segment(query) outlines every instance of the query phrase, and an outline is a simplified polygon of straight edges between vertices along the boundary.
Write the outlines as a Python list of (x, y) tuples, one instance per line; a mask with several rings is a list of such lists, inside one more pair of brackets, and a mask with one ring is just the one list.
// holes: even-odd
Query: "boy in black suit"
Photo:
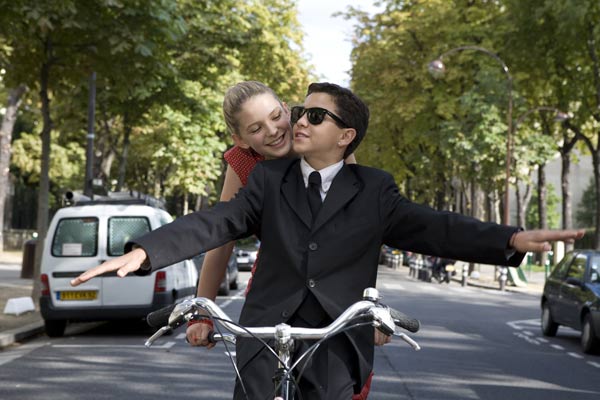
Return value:
[[(311, 84), (303, 107), (293, 107), (294, 149), (303, 158), (266, 161), (255, 168), (246, 187), (230, 202), (220, 203), (210, 210), (187, 215), (135, 241), (139, 248), (88, 271), (71, 283), (76, 285), (104, 272), (116, 270), (121, 277), (130, 272), (147, 273), (241, 237), (256, 233), (261, 239), (261, 254), (251, 290), (248, 294), (239, 322), (247, 326), (271, 326), (284, 322), (297, 326), (319, 327), (325, 325), (338, 316), (347, 306), (360, 299), (364, 287), (375, 286), (379, 248), (383, 244), (424, 254), (491, 264), (519, 265), (525, 252), (549, 250), (549, 241), (562, 240), (571, 241), (582, 236), (583, 231), (521, 231), (517, 228), (482, 222), (457, 214), (437, 211), (410, 202), (401, 196), (391, 175), (376, 169), (343, 163), (344, 155), (354, 151), (366, 133), (369, 116), (368, 107), (349, 90), (332, 84)], [(320, 349), (300, 383), (303, 397), (313, 399), (350, 399), (355, 388), (361, 388), (372, 368), (373, 348), (373, 330), (358, 329), (336, 337)], [(271, 391), (269, 382), (277, 363), (254, 342), (239, 341), (237, 349), (238, 364), (250, 399), (267, 398)], [(236, 385), (235, 398), (244, 398)]]

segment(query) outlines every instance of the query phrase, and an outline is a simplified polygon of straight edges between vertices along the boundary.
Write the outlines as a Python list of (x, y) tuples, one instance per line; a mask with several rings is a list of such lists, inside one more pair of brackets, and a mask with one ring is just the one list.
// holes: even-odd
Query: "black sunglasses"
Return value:
[(340, 118), (333, 113), (326, 109), (318, 107), (306, 108), (302, 106), (294, 106), (291, 110), (291, 121), (292, 125), (296, 124), (299, 119), (306, 113), (308, 121), (311, 125), (318, 125), (322, 123), (327, 114), (343, 128), (350, 128), (349, 124), (346, 123)]

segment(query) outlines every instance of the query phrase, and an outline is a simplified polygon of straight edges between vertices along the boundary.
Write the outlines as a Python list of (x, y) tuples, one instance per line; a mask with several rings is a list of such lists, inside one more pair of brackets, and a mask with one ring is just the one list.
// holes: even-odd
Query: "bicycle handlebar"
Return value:
[(420, 327), (419, 321), (389, 307), (383, 305), (378, 302), (378, 290), (369, 287), (364, 293), (365, 300), (358, 301), (350, 306), (328, 326), (320, 328), (309, 328), (291, 327), (285, 324), (268, 327), (255, 327), (243, 328), (234, 323), (228, 315), (216, 304), (211, 299), (200, 297), (187, 300), (177, 304), (163, 308), (151, 313), (147, 317), (148, 324), (153, 327), (163, 327), (145, 342), (148, 347), (159, 337), (167, 331), (175, 328), (197, 316), (199, 309), (203, 309), (211, 316), (217, 318), (222, 325), (237, 337), (257, 337), (263, 339), (269, 339), (281, 335), (286, 335), (292, 338), (301, 340), (312, 339), (320, 339), (342, 329), (353, 319), (364, 316), (368, 317), (376, 327), (386, 334), (390, 335), (394, 333), (394, 325), (398, 326), (411, 332), (417, 332)]

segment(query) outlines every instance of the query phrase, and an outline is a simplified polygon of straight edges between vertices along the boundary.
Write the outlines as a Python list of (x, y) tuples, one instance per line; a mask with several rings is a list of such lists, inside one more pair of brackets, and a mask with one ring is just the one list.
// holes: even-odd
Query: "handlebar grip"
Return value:
[(169, 316), (175, 307), (175, 305), (171, 305), (152, 312), (147, 315), (146, 320), (148, 325), (154, 328), (159, 328), (168, 325)]
[(390, 314), (396, 325), (402, 328), (414, 333), (418, 332), (420, 328), (420, 324), (419, 320), (410, 317), (390, 307)]
[(218, 342), (217, 338), (215, 336), (218, 334), (214, 331), (210, 331), (207, 337), (207, 339), (209, 343), (213, 344)]

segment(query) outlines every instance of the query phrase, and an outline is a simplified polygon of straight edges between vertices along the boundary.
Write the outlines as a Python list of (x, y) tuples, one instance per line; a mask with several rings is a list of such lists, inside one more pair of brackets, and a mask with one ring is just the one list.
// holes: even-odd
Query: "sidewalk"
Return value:
[(16, 316), (12, 314), (4, 314), (4, 308), (9, 298), (30, 297), (31, 295), (33, 283), (31, 279), (20, 279), (21, 271), (22, 252), (0, 252), (0, 350), (28, 337), (43, 332), (43, 321), (38, 310), (33, 312), (29, 312)]
[[(543, 292), (546, 277), (544, 272), (538, 272), (528, 271), (526, 267), (523, 267), (524, 274), (527, 281), (525, 286), (514, 286), (508, 279), (506, 284), (505, 289), (508, 292), (524, 293), (536, 296), (541, 296)], [(480, 272), (478, 277), (477, 274), (472, 274), (467, 281), (467, 285), (477, 287), (494, 290), (500, 290), (500, 282), (496, 278), (496, 267), (491, 265), (478, 264), (479, 270), (476, 272)], [(460, 284), (462, 280), (462, 271), (457, 271), (455, 276), (451, 279)]]
[[(467, 280), (467, 285), (490, 290), (500, 290), (500, 284), (496, 277), (496, 266), (481, 264), (476, 264), (476, 268), (474, 272)], [(526, 285), (521, 287), (515, 286), (508, 280), (505, 289), (506, 292), (524, 293), (538, 297), (542, 295), (545, 282), (545, 272), (529, 272), (526, 267), (522, 268), (527, 281)], [(451, 279), (453, 285), (462, 283), (462, 269), (458, 268), (455, 274)], [(406, 266), (401, 266), (400, 270), (406, 273), (408, 279), (410, 268)], [(413, 280), (418, 278), (409, 278)], [(434, 280), (433, 282), (438, 282)]]

